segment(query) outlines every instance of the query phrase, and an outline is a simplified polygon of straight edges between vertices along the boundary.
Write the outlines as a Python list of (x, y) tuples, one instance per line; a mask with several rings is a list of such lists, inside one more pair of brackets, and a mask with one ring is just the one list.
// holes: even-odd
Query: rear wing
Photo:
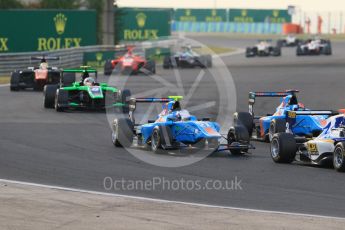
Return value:
[(98, 76), (97, 75), (98, 71), (97, 70), (92, 68), (89, 66), (81, 66), (80, 68), (70, 69), (64, 69), (62, 70), (62, 74), (67, 73), (83, 73), (81, 74), (88, 73), (94, 73), (95, 75), (96, 80)]
[(38, 60), (42, 61), (43, 59), (46, 60), (60, 60), (60, 57), (56, 56), (31, 56), (30, 59), (33, 60)]
[(257, 97), (268, 97), (272, 98), (277, 97), (285, 97), (289, 95), (294, 95), (300, 91), (293, 89), (290, 90), (286, 90), (284, 93), (283, 91), (279, 92), (250, 92), (249, 95), (249, 114), (250, 112), (253, 116), (254, 114), (253, 107), (255, 103)]

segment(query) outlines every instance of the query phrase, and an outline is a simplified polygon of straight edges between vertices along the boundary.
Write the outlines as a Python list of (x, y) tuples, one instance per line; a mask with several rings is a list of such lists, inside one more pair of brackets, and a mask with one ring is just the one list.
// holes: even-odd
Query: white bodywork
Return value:
[(327, 122), (322, 133), (316, 138), (312, 140), (305, 142), (304, 145), (306, 147), (309, 158), (313, 161), (317, 160), (319, 157), (325, 153), (333, 153), (333, 152), (335, 148), (335, 142), (338, 141), (345, 141), (345, 137), (343, 136), (345, 124), (345, 115), (343, 114), (331, 117), (327, 119)]

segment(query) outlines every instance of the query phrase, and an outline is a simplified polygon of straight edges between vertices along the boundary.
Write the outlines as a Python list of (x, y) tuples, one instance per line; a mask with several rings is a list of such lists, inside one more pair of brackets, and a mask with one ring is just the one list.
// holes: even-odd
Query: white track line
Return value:
[(11, 85), (9, 84), (0, 84), (0, 88), (3, 87), (7, 87)]
[(101, 192), (86, 190), (71, 188), (56, 186), (47, 185), (27, 182), (17, 181), (14, 180), (0, 179), (0, 183), (9, 183), (23, 185), (38, 187), (58, 190), (83, 193), (95, 195), (99, 195), (113, 197), (127, 198), (153, 202), (162, 203), (166, 203), (186, 205), (209, 208), (217, 208), (233, 210), (240, 211), (244, 211), (260, 213), (267, 214), (275, 214), (295, 216), (302, 217), (323, 218), (328, 219), (332, 219), (345, 221), (345, 218), (321, 215), (317, 215), (300, 213), (294, 213), (281, 211), (277, 211), (265, 210), (245, 208), (226, 206), (211, 205), (199, 203), (186, 202), (169, 200), (151, 198), (136, 196), (125, 195), (113, 193), (109, 193)]

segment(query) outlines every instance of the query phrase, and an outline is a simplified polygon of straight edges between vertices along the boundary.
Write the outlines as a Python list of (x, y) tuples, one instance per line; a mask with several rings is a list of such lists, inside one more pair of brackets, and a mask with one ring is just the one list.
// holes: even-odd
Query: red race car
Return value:
[(104, 74), (110, 76), (114, 70), (116, 73), (120, 73), (125, 75), (129, 75), (141, 73), (148, 74), (155, 74), (156, 72), (156, 66), (155, 61), (151, 60), (147, 60), (144, 56), (134, 51), (135, 47), (131, 46), (127, 46), (127, 52), (122, 56), (118, 57), (117, 59), (111, 60), (107, 60), (104, 67)]

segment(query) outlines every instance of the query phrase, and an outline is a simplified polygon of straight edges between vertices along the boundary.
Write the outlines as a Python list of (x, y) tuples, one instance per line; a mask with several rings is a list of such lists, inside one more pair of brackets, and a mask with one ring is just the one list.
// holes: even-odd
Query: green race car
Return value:
[[(62, 71), (62, 76), (59, 85), (46, 85), (44, 88), (44, 108), (55, 108), (56, 111), (61, 112), (70, 109), (104, 110), (109, 108), (113, 108), (128, 114), (128, 105), (127, 101), (131, 95), (130, 90), (121, 90), (115, 87), (110, 86), (106, 83), (97, 83), (97, 70), (91, 68), (87, 66), (83, 66), (78, 69), (66, 69)], [(76, 74), (81, 74), (81, 80), (76, 82)]]

